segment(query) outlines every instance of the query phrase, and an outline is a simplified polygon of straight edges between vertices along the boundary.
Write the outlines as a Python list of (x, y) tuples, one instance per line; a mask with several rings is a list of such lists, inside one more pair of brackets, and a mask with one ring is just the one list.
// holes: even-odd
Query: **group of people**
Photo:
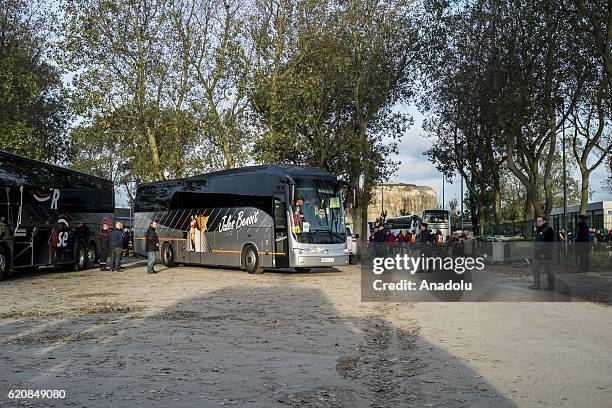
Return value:
[[(414, 230), (413, 232), (400, 230), (397, 234), (394, 234), (392, 230), (386, 229), (383, 224), (379, 224), (376, 228), (376, 230), (369, 238), (369, 243), (413, 243), (417, 242), (422, 243), (433, 243), (440, 244), (446, 241), (446, 238), (439, 229), (434, 233), (429, 229), (427, 223), (421, 223), (420, 228), (420, 232), (417, 234)], [(459, 238), (455, 235), (449, 238), (449, 241)]]
[[(552, 263), (553, 243), (555, 239), (553, 228), (548, 225), (546, 217), (541, 216), (536, 219), (534, 258), (534, 266), (533, 270), (534, 284), (529, 287), (535, 290), (541, 289), (540, 277), (543, 271), (547, 276), (547, 286), (542, 290), (553, 291), (555, 286), (555, 278), (551, 263)], [(574, 238), (575, 253), (578, 261), (578, 269), (576, 273), (588, 272), (590, 265), (589, 263), (590, 243), (594, 242), (591, 230), (586, 221), (586, 216), (580, 214), (578, 221)]]
[(111, 229), (109, 223), (104, 222), (99, 233), (99, 254), (100, 270), (120, 271), (124, 269), (121, 265), (121, 261), (123, 257), (128, 255), (129, 245), (133, 238), (133, 231), (131, 231), (120, 222), (115, 223), (115, 227)]
[[(121, 223), (117, 221), (114, 228), (110, 229), (109, 223), (104, 223), (99, 234), (99, 250), (100, 270), (107, 271), (109, 270), (114, 272), (123, 270), (121, 263), (122, 258), (128, 254), (129, 242), (133, 240), (133, 233)], [(145, 234), (145, 251), (147, 254), (147, 274), (158, 273), (154, 270), (155, 258), (155, 254), (159, 247), (159, 239), (156, 230), (157, 226), (156, 222), (151, 222), (149, 227)]]

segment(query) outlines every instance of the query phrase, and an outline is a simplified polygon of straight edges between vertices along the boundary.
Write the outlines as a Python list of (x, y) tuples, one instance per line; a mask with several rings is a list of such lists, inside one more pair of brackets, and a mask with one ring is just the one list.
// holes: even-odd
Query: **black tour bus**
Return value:
[(114, 211), (114, 193), (112, 181), (0, 151), (0, 279), (12, 272), (52, 265), (72, 267), (77, 270), (86, 269), (97, 262), (98, 236), (102, 223), (112, 224)]
[(349, 260), (346, 242), (343, 195), (349, 191), (354, 198), (354, 190), (329, 172), (312, 167), (279, 165), (259, 165), (215, 172), (187, 178), (142, 184), (138, 186), (135, 201), (135, 251), (144, 256), (144, 234), (152, 221), (157, 222), (161, 251), (157, 253), (165, 265), (173, 267), (176, 263), (225, 266), (241, 268), (251, 273), (261, 273), (264, 268), (294, 268), (305, 273), (311, 268), (348, 264)]

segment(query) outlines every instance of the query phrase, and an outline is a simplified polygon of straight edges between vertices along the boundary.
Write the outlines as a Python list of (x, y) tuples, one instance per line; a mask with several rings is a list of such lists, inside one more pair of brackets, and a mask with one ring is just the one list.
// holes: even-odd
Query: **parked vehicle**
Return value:
[(385, 225), (387, 229), (391, 230), (396, 236), (401, 229), (405, 233), (409, 232), (414, 233), (418, 232), (420, 223), (420, 218), (416, 215), (410, 215), (406, 216), (401, 216), (388, 219)]
[(12, 272), (52, 265), (72, 268), (79, 270), (91, 267), (97, 262), (97, 251), (99, 247), (98, 234), (104, 222), (112, 226), (114, 211), (114, 191), (112, 181), (1, 151), (0, 152), (0, 279)]
[(354, 235), (353, 224), (346, 224), (347, 246), (349, 257), (349, 263), (352, 264), (358, 252), (358, 244), (357, 246), (358, 235)]
[(177, 263), (239, 267), (250, 273), (262, 273), (265, 268), (292, 268), (305, 273), (311, 268), (343, 265), (349, 262), (344, 214), (343, 187), (349, 187), (355, 207), (355, 190), (329, 172), (312, 167), (277, 165), (262, 165), (220, 171), (186, 178), (138, 185), (135, 202), (135, 251), (144, 256), (144, 235), (151, 222), (157, 221), (161, 260), (168, 267)]
[(434, 233), (438, 230), (441, 230), (442, 235), (445, 239), (449, 236), (451, 232), (450, 225), (450, 211), (446, 210), (436, 209), (429, 210), (424, 210), (422, 214), (422, 218), (421, 222), (428, 224), (428, 229)]

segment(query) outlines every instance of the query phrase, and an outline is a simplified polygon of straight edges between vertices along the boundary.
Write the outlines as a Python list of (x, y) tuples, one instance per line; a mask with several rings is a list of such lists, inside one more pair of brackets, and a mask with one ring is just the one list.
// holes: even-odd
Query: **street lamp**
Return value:
[(442, 174), (442, 210), (446, 209), (445, 208), (445, 176), (443, 172)]

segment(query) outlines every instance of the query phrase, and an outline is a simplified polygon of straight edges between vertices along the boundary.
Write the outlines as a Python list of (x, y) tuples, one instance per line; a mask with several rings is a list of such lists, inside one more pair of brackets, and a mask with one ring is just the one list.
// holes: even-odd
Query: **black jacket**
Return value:
[(380, 243), (381, 242), (386, 242), (386, 230), (382, 229), (384, 230), (379, 230), (374, 233), (374, 242)]
[(155, 229), (153, 227), (149, 227), (145, 234), (145, 252), (155, 252), (157, 249), (157, 245), (159, 242), (158, 236)]
[(536, 258), (547, 259), (552, 259), (552, 248), (554, 240), (554, 231), (546, 222), (543, 225), (536, 228), (535, 241), (535, 254)]
[(421, 243), (430, 243), (435, 242), (435, 236), (436, 235), (432, 234), (432, 231), (428, 229), (426, 230), (421, 232), (418, 237), (418, 242)]
[(99, 238), (99, 257), (101, 261), (105, 261), (108, 256), (109, 256), (111, 244), (111, 230), (101, 230), (98, 236)]
[(586, 222), (579, 222), (577, 225), (576, 235), (575, 238), (575, 242), (589, 242), (590, 240), (590, 236), (589, 227)]

